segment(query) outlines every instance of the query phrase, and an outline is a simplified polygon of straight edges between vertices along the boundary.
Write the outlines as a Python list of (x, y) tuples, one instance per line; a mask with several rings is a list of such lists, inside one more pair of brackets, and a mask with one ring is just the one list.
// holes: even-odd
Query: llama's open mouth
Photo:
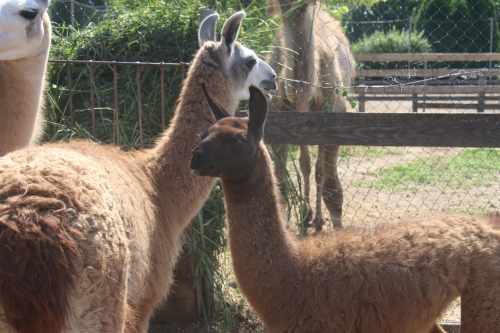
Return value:
[(278, 87), (276, 81), (266, 80), (260, 81), (259, 88), (267, 91), (272, 90), (272, 91), (276, 91)]
[(272, 94), (270, 94), (267, 92), (275, 91), (278, 89), (276, 81), (267, 80), (263, 80), (259, 85), (259, 88), (265, 92), (264, 94), (268, 102), (269, 101), (270, 101), (272, 97)]

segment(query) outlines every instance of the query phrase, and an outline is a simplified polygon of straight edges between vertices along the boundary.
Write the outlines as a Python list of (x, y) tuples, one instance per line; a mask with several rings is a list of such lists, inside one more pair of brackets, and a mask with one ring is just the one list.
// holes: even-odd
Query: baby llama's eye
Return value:
[(246, 142), (240, 139), (239, 139), (235, 142), (235, 146), (239, 149), (240, 149), (246, 146)]
[(251, 60), (246, 63), (247, 68), (250, 70), (254, 67), (257, 62), (256, 58)]

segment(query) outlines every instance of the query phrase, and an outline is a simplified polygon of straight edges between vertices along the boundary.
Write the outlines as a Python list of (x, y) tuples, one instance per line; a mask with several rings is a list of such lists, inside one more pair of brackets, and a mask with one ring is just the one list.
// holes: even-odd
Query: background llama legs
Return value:
[[(275, 106), (280, 110), (335, 112), (344, 112), (346, 103), (342, 96), (333, 91), (336, 84), (350, 86), (353, 70), (354, 60), (349, 50), (349, 43), (341, 30), (340, 24), (332, 18), (313, 2), (292, 8), (289, 1), (280, 0), (279, 5), (270, 0), (271, 12), (281, 14), (283, 18), (282, 26), (276, 37), (280, 46), (273, 49), (272, 56), (276, 62), (274, 70), (281, 70), (282, 76), (288, 79), (280, 88)], [(337, 228), (342, 226), (343, 191), (337, 170), (337, 160), (340, 146), (331, 145), (318, 146), (318, 156), (315, 166), (316, 195), (315, 200), (315, 212), (311, 208), (310, 191), (311, 159), (309, 147), (305, 145), (300, 145), (299, 164), (304, 185), (303, 194), (304, 202), (301, 209), (302, 233), (306, 234), (311, 224), (315, 226), (315, 232), (320, 232), (324, 224), (322, 205), (323, 200), (329, 212), (333, 227)], [(275, 172), (280, 183), (282, 194), (286, 192), (286, 179), (287, 145), (277, 145), (274, 150), (279, 159), (275, 166)], [(286, 69), (280, 68), (279, 64), (285, 64)], [(312, 85), (324, 87), (318, 89)]]

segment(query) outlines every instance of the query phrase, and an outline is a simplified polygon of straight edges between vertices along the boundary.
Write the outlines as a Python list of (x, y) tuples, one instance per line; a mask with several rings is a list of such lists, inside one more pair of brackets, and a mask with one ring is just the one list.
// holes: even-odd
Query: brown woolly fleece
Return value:
[(42, 133), (44, 116), (43, 114), (42, 95), (46, 86), (45, 75), (51, 40), (51, 25), (49, 17), (46, 12), (43, 16), (43, 31), (31, 32), (31, 35), (41, 39), (41, 43), (29, 57), (13, 60), (0, 61), (0, 157), (16, 149), (24, 147), (36, 141)]
[(198, 52), (188, 72), (171, 125), (152, 149), (144, 152), (124, 152), (116, 147), (104, 147), (95, 143), (84, 141), (50, 144), (15, 151), (0, 159), (0, 303), (0, 332), (34, 333), (70, 331), (75, 332), (146, 332), (149, 319), (155, 307), (168, 293), (182, 232), (208, 196), (215, 180), (195, 175), (188, 168), (191, 150), (199, 141), (199, 134), (205, 131), (215, 120), (201, 91), (200, 83), (205, 82), (208, 90), (227, 110), (235, 110), (238, 102), (235, 91), (240, 88), (242, 77), (235, 77), (231, 71), (223, 71), (218, 58), (220, 42), (206, 42)]
[[(498, 214), (483, 218), (467, 215), (439, 215), (379, 225), (371, 228), (348, 227), (308, 238), (298, 239), (287, 231), (276, 180), (273, 174), (271, 160), (265, 146), (260, 140), (264, 122), (261, 109), (268, 110), (264, 100), (257, 104), (251, 90), (250, 119), (224, 118), (211, 127), (193, 153), (191, 168), (201, 175), (221, 177), (227, 213), (229, 242), (236, 279), (243, 293), (263, 321), (269, 333), (314, 332), (337, 333), (415, 333), (444, 332), (436, 322), (454, 299), (461, 295), (461, 333), (500, 332), (500, 218)], [(260, 129), (254, 124), (261, 119)]]
[[(340, 93), (336, 93), (334, 89), (317, 89), (318, 86), (333, 87), (337, 84), (347, 87), (353, 86), (355, 75), (355, 60), (350, 51), (350, 44), (340, 23), (323, 10), (318, 2), (313, 0), (303, 1), (299, 4), (291, 0), (269, 0), (270, 14), (282, 16), (282, 24), (277, 33), (278, 47), (273, 48), (268, 60), (280, 77), (291, 79), (280, 86), (274, 103), (279, 110), (344, 112), (348, 104)], [(325, 145), (319, 146), (314, 175), (316, 184), (315, 210), (310, 209), (310, 179), (312, 163), (308, 146), (300, 145), (299, 163), (304, 181), (304, 198), (306, 203), (302, 209), (303, 215), (308, 218), (303, 223), (304, 234), (312, 223), (318, 233), (324, 224), (322, 209), (323, 200), (329, 212), (334, 227), (342, 227), (343, 189), (337, 173), (337, 162), (339, 146)], [(284, 168), (288, 156), (286, 144), (277, 147), (280, 158), (284, 163), (276, 163), (275, 172), (281, 185), (286, 179), (286, 172)]]

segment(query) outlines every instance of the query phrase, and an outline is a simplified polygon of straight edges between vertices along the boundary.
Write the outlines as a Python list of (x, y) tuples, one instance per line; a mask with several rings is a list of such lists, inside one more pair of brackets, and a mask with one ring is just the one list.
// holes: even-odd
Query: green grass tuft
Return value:
[(421, 185), (431, 185), (439, 187), (448, 187), (454, 189), (466, 190), (474, 187), (483, 186), (488, 187), (500, 181), (500, 150), (488, 148), (479, 148), (475, 149), (465, 149), (455, 156), (423, 158), (419, 158), (411, 162), (401, 164), (393, 167), (383, 168), (368, 174), (377, 178), (372, 181), (361, 181), (358, 185), (368, 188), (393, 192), (411, 189), (415, 189)]

